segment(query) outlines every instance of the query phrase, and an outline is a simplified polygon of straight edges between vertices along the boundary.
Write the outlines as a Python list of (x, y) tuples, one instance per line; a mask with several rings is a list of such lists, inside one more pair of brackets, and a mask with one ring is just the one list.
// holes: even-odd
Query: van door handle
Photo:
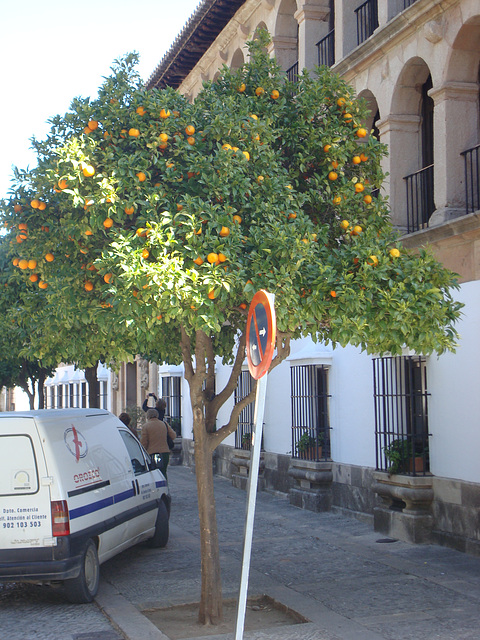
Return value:
[(134, 494), (134, 496), (137, 495), (137, 488), (135, 482), (136, 481), (132, 481), (132, 485)]
[(140, 493), (140, 489), (138, 479), (136, 479), (137, 492), (138, 496)]

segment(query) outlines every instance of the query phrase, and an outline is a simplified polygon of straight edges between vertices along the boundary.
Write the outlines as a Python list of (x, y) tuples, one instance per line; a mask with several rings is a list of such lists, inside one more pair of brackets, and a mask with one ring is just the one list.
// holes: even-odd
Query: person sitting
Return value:
[(147, 420), (143, 427), (140, 441), (150, 456), (158, 462), (158, 467), (166, 478), (170, 455), (170, 450), (167, 441), (167, 433), (172, 440), (176, 438), (176, 433), (163, 419), (165, 408), (164, 406), (161, 420), (157, 410), (152, 408), (147, 410), (146, 415)]

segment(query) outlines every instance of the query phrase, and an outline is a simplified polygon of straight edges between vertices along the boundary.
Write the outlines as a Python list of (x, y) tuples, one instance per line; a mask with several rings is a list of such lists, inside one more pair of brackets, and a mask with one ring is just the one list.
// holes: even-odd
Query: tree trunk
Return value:
[(206, 431), (203, 413), (200, 407), (195, 407), (194, 412), (195, 461), (200, 525), (201, 571), (201, 599), (198, 619), (201, 624), (210, 625), (217, 625), (223, 619), (223, 611), (219, 548), (215, 502), (213, 487), (213, 475), (212, 452), (208, 442), (209, 435)]
[(88, 404), (89, 408), (99, 408), (99, 383), (97, 377), (97, 365), (85, 368), (84, 372), (85, 374), (85, 378), (88, 384)]
[(39, 374), (38, 379), (38, 409), (45, 409), (45, 390), (44, 385), (47, 375), (47, 371), (42, 369)]

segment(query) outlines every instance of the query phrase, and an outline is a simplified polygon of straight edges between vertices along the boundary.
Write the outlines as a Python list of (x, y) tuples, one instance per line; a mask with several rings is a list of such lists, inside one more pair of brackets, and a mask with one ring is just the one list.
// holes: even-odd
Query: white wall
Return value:
[(472, 281), (462, 285), (456, 297), (466, 305), (463, 311), (464, 317), (458, 328), (461, 335), (460, 345), (455, 354), (444, 354), (440, 358), (430, 357), (427, 366), (427, 385), (431, 396), (429, 400), (429, 414), (431, 471), (434, 475), (474, 482), (480, 482), (480, 466), (479, 462), (480, 444), (480, 391), (478, 387), (480, 367), (480, 281)]

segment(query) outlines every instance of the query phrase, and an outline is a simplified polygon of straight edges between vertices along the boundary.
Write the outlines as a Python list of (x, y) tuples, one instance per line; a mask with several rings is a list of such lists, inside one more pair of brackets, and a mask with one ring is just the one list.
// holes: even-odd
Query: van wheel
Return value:
[(162, 548), (166, 546), (169, 538), (169, 516), (167, 508), (164, 502), (162, 501), (159, 506), (155, 526), (155, 532), (153, 537), (149, 539), (147, 544), (151, 547)]
[(83, 551), (80, 572), (76, 578), (70, 579), (64, 581), (64, 586), (67, 597), (70, 602), (79, 604), (92, 602), (98, 590), (99, 585), (100, 573), (98, 555), (96, 546), (93, 541), (89, 539)]

